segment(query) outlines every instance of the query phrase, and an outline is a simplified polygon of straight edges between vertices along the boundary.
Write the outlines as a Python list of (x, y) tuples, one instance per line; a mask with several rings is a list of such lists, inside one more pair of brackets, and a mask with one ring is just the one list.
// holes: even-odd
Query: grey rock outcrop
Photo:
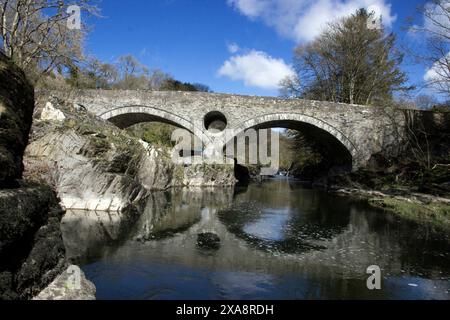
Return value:
[(161, 148), (154, 147), (144, 143), (143, 144), (145, 151), (143, 156), (139, 164), (137, 175), (138, 179), (147, 190), (163, 190), (172, 187), (203, 187), (226, 186), (234, 185), (236, 181), (234, 174), (234, 167), (230, 165), (192, 164), (186, 165), (174, 164), (171, 160), (169, 150)]
[[(57, 191), (63, 206), (68, 209), (73, 209), (105, 211), (121, 211), (136, 205), (148, 192), (135, 180), (131, 170), (135, 170), (129, 154), (118, 151), (115, 145), (111, 145), (111, 149), (91, 157), (89, 153), (96, 153), (95, 148), (109, 148), (110, 144), (106, 139), (98, 138), (93, 135), (85, 135), (79, 134), (74, 130), (70, 129), (64, 132), (49, 132), (40, 139), (31, 143), (27, 150), (27, 171), (42, 169), (46, 180), (52, 184)], [(123, 159), (125, 168), (119, 168), (114, 165), (114, 161), (119, 158)]]
[[(33, 300), (95, 300), (96, 287), (93, 283), (86, 279), (85, 275), (81, 269), (77, 266), (71, 265), (66, 271), (62, 273), (46, 288), (37, 295)], [(73, 274), (77, 271), (77, 275)], [(79, 280), (75, 278), (79, 276)]]
[(5, 55), (0, 52), (0, 169), (0, 185), (10, 185), (16, 179), (20, 179), (22, 175), (23, 167), (22, 161), (23, 153), (27, 144), (29, 131), (32, 123), (32, 118), (34, 106), (34, 90), (31, 84), (27, 80), (24, 73), (9, 60)]

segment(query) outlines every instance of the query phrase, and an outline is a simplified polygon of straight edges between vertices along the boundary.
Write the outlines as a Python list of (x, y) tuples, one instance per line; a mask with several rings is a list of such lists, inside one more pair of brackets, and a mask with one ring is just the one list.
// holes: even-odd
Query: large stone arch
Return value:
[(251, 118), (240, 123), (234, 128), (235, 130), (234, 134), (237, 136), (249, 129), (253, 128), (257, 129), (275, 127), (283, 127), (293, 129), (297, 129), (295, 124), (304, 124), (309, 125), (329, 134), (331, 136), (346, 149), (351, 156), (352, 168), (354, 170), (360, 166), (362, 157), (358, 149), (353, 141), (338, 129), (332, 125), (320, 119), (300, 113), (271, 113)]
[(209, 142), (210, 140), (204, 129), (195, 125), (193, 122), (175, 114), (159, 108), (146, 106), (126, 106), (112, 109), (104, 113), (99, 115), (103, 119), (111, 122), (123, 129), (138, 123), (149, 122), (160, 122), (170, 124), (189, 131), (194, 134), (205, 143)]

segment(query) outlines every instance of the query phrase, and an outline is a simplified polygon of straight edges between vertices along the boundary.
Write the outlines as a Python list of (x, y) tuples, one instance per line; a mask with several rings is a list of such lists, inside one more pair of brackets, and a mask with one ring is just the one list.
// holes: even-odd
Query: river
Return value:
[[(154, 192), (140, 213), (126, 217), (112, 213), (80, 212), (68, 211), (62, 222), (63, 235), (68, 255), (76, 263), (80, 264), (88, 279), (97, 286), (97, 299), (450, 299), (450, 237), (448, 233), (411, 222), (371, 207), (364, 202), (304, 187), (301, 183), (286, 179), (271, 179), (245, 187), (227, 188), (175, 189), (164, 192)], [(381, 290), (368, 290), (367, 285), (367, 268), (373, 264), (381, 268)], [(198, 233), (211, 232), (220, 236), (220, 247), (213, 249), (202, 248), (197, 242)]]

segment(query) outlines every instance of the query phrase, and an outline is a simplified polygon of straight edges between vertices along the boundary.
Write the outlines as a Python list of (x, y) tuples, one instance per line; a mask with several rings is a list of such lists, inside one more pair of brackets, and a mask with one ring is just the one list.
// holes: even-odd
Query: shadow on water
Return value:
[(303, 188), (301, 183), (291, 181), (287, 179), (278, 179), (249, 186), (245, 192), (236, 195), (233, 206), (220, 214), (219, 218), (227, 227), (230, 232), (243, 239), (248, 243), (259, 249), (266, 250), (275, 250), (286, 253), (299, 253), (310, 250), (326, 249), (326, 247), (314, 243), (314, 241), (327, 240), (341, 233), (349, 222), (348, 210), (346, 200), (342, 198), (332, 197), (324, 192)]
[[(448, 236), (371, 208), (366, 203), (328, 194), (323, 191), (306, 188), (297, 182), (284, 179), (273, 179), (245, 187), (229, 188), (176, 189), (164, 192), (155, 192), (148, 198), (142, 214), (135, 220), (116, 214), (80, 212), (68, 212), (64, 218), (62, 227), (68, 254), (77, 258), (86, 274), (97, 285), (97, 296), (101, 299), (332, 299), (346, 298), (369, 299), (449, 299), (450, 259), (450, 241)], [(371, 291), (366, 288), (367, 267), (374, 264), (381, 266), (383, 290)], [(197, 245), (199, 233), (212, 233), (218, 235), (221, 243), (213, 250), (207, 250)]]

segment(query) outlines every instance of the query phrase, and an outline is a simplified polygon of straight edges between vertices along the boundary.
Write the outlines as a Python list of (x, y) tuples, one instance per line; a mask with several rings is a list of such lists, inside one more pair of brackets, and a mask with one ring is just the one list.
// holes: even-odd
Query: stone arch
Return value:
[(135, 124), (146, 122), (160, 122), (170, 124), (180, 128), (185, 129), (192, 133), (202, 140), (205, 144), (210, 141), (208, 136), (203, 129), (197, 126), (190, 121), (171, 112), (154, 107), (144, 106), (126, 106), (112, 109), (104, 113), (99, 115), (102, 119), (110, 121), (120, 128), (126, 128)]
[(361, 156), (359, 151), (354, 142), (350, 140), (347, 136), (338, 129), (322, 120), (314, 117), (299, 113), (273, 113), (269, 114), (264, 114), (242, 122), (235, 127), (234, 137), (245, 131), (252, 128), (260, 129), (263, 128), (278, 127), (284, 127), (292, 129), (296, 129), (296, 124), (305, 124), (325, 132), (331, 136), (345, 148), (351, 156), (352, 168), (354, 170), (360, 166)]

